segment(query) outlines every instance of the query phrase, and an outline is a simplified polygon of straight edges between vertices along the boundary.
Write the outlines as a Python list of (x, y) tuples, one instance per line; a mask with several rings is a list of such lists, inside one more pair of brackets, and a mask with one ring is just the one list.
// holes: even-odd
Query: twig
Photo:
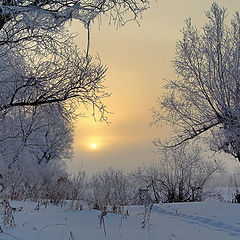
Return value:
[(43, 227), (39, 230), (39, 235), (41, 232), (42, 231), (46, 228), (54, 226), (63, 226), (67, 227), (68, 230), (70, 235), (70, 240), (75, 240), (74, 234), (73, 233), (70, 228), (68, 224), (61, 224), (55, 223), (57, 224), (50, 224)]
[(107, 214), (106, 210), (104, 209), (101, 214), (100, 216), (99, 214), (100, 228), (103, 224), (104, 235), (106, 236), (107, 235), (106, 230), (104, 218)]
[(17, 240), (21, 240), (19, 238), (15, 237), (15, 236), (8, 233), (2, 232), (0, 232), (0, 235), (3, 234), (11, 237)]

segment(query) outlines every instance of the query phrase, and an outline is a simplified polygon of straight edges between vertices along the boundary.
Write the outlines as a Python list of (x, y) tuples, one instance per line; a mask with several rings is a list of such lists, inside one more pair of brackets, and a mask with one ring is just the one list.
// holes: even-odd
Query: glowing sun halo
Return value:
[(90, 144), (91, 149), (96, 150), (97, 148), (97, 144), (95, 143), (91, 143), (91, 146)]

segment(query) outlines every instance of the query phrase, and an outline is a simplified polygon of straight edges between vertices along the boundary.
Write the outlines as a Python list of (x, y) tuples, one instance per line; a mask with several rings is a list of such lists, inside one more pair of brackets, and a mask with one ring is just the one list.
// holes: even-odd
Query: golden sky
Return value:
[[(154, 148), (151, 143), (154, 137), (163, 137), (167, 135), (167, 129), (148, 128), (148, 124), (151, 120), (151, 113), (150, 109), (154, 104), (156, 97), (161, 94), (161, 87), (165, 84), (164, 79), (169, 79), (175, 77), (171, 62), (174, 56), (176, 42), (181, 36), (179, 31), (184, 25), (184, 20), (190, 16), (194, 25), (201, 26), (207, 21), (204, 12), (210, 8), (212, 1), (208, 0), (159, 0), (156, 2), (152, 0), (151, 8), (143, 14), (143, 18), (140, 22), (140, 27), (135, 23), (130, 23), (118, 30), (113, 26), (103, 23), (100, 29), (97, 23), (91, 28), (91, 55), (98, 53), (103, 63), (108, 66), (106, 81), (107, 90), (112, 93), (111, 97), (105, 100), (109, 110), (115, 113), (109, 116), (112, 125), (108, 126), (104, 123), (95, 122), (91, 117), (85, 119), (80, 117), (76, 125), (74, 144), (74, 158), (70, 167), (76, 169), (81, 167), (90, 174), (98, 170), (102, 170), (107, 167), (112, 166), (116, 168), (131, 169), (143, 164), (149, 164), (158, 157), (150, 150)], [(216, 0), (218, 4), (228, 9), (228, 15), (230, 18), (233, 12), (240, 9), (240, 0)], [(82, 48), (86, 45), (86, 34), (78, 23), (74, 22), (72, 26), (73, 31), (80, 33), (76, 40), (77, 44)]]

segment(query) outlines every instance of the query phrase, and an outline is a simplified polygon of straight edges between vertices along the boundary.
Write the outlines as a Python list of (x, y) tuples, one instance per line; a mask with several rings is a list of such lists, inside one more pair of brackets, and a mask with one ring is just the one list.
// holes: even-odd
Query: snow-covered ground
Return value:
[(141, 226), (143, 208), (139, 206), (128, 207), (130, 216), (126, 219), (117, 214), (108, 214), (105, 218), (105, 223), (107, 236), (104, 235), (104, 231), (99, 225), (99, 219), (100, 211), (87, 209), (80, 211), (73, 211), (61, 209), (50, 205), (47, 208), (41, 207), (39, 211), (34, 210), (36, 204), (31, 202), (10, 202), (14, 207), (23, 206), (23, 210), (15, 215), (16, 228), (12, 228), (0, 224), (4, 232), (0, 234), (0, 239), (40, 240), (121, 240), (202, 240), (233, 240), (240, 239), (240, 205), (231, 203), (221, 202), (186, 203), (164, 204), (154, 205), (152, 211), (149, 225), (142, 229)]

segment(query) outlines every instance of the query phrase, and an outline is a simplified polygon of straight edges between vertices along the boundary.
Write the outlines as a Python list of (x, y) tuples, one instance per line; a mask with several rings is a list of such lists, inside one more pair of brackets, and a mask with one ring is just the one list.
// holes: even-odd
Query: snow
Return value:
[(38, 212), (34, 210), (36, 203), (30, 202), (17, 202), (15, 201), (10, 204), (15, 207), (23, 206), (23, 210), (15, 214), (16, 227), (12, 228), (8, 226), (1, 225), (4, 232), (0, 234), (0, 239), (42, 240), (69, 240), (76, 240), (80, 239), (87, 240), (174, 240), (207, 240), (211, 239), (226, 240), (234, 240), (240, 238), (240, 205), (231, 203), (223, 202), (182, 203), (166, 204), (153, 205), (150, 222), (143, 230), (141, 226), (143, 207), (139, 206), (131, 206), (127, 208), (130, 216), (125, 218), (118, 214), (109, 213), (105, 218), (105, 223), (107, 235), (105, 237), (103, 229), (99, 224), (99, 217), (101, 211), (85, 209), (81, 211), (75, 211), (64, 209), (51, 205), (46, 208), (42, 206)]

